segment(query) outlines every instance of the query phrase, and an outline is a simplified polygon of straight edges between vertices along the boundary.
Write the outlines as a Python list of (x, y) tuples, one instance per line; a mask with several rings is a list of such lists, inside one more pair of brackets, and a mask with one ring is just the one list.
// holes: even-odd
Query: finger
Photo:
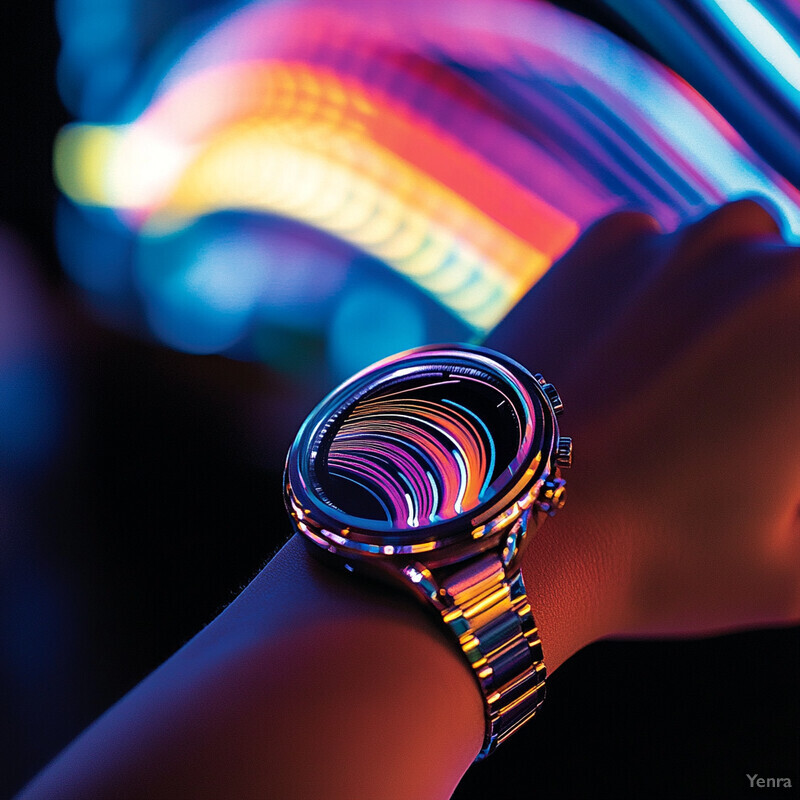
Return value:
[(670, 246), (675, 248), (681, 254), (671, 262), (675, 275), (692, 270), (710, 257), (718, 260), (723, 250), (726, 254), (737, 248), (743, 242), (770, 241), (783, 244), (780, 213), (766, 198), (748, 197), (736, 200), (719, 207), (693, 223), (683, 226), (671, 236)]
[[(720, 324), (726, 324), (768, 285), (774, 287), (793, 280), (799, 251), (782, 243), (776, 222), (769, 212), (753, 200), (743, 200), (726, 205), (699, 221), (673, 234), (657, 237), (650, 247), (661, 251), (661, 255), (653, 258), (653, 267), (630, 304), (620, 309), (612, 326), (587, 339), (575, 379), (584, 382), (590, 377), (605, 389), (596, 396), (596, 404), (615, 405), (625, 398), (632, 400), (636, 388), (644, 388), (643, 377), (653, 378), (689, 346)], [(564, 383), (568, 387), (572, 375)]]

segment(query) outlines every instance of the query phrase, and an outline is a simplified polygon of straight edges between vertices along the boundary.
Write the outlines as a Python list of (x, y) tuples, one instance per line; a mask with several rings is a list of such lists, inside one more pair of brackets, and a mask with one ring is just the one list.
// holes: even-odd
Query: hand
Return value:
[[(797, 621), (800, 567), (797, 521), (800, 381), (795, 377), (800, 343), (798, 254), (783, 244), (769, 215), (756, 204), (738, 202), (672, 235), (661, 235), (652, 220), (642, 215), (616, 215), (592, 228), (530, 293), (487, 343), (554, 379), (565, 398), (564, 432), (576, 438), (576, 465), (569, 475), (570, 499), (566, 509), (533, 536), (522, 566), (550, 670), (591, 640), (609, 635), (699, 634), (747, 625)], [(484, 730), (483, 709), (471, 669), (424, 611), (405, 598), (337, 574), (312, 561), (295, 538), (225, 611), (84, 733), (24, 791), (24, 798), (93, 796), (280, 797), (448, 797), (478, 751)]]
[(575, 465), (568, 475), (569, 503), (536, 534), (522, 569), (535, 604), (546, 649), (551, 628), (557, 664), (587, 641), (605, 636), (700, 635), (749, 626), (798, 622), (800, 610), (800, 251), (783, 243), (777, 222), (759, 203), (747, 200), (732, 203), (671, 234), (662, 234), (652, 217), (631, 213), (616, 214), (593, 227), (513, 311), (486, 343), (555, 381), (566, 404), (561, 430), (575, 439)]

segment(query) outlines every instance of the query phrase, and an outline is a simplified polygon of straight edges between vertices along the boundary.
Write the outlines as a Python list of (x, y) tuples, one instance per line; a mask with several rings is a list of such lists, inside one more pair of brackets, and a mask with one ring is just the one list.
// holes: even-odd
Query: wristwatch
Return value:
[(539, 636), (520, 570), (521, 556), (529, 538), (544, 516), (551, 515), (565, 503), (565, 484), (559, 472), (571, 463), (572, 441), (560, 435), (556, 418), (564, 407), (554, 386), (504, 355), (479, 347), (459, 344), (423, 347), (393, 356), (361, 371), (329, 394), (306, 419), (288, 453), (284, 482), (286, 506), (296, 530), (303, 535), (314, 553), (350, 572), (369, 575), (403, 587), (432, 608), (470, 663), (484, 699), (486, 730), (479, 761), (531, 718), (544, 699), (546, 670)]

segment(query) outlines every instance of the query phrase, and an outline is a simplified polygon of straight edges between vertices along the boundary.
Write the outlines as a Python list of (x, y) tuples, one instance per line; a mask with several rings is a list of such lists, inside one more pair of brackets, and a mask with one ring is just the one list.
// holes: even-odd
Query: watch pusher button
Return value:
[(545, 383), (542, 388), (549, 400), (555, 414), (560, 415), (563, 411), (563, 402), (555, 387), (552, 383)]
[(565, 469), (571, 467), (572, 463), (573, 445), (573, 441), (571, 437), (561, 436), (558, 441), (555, 453), (555, 462), (558, 467)]
[(557, 390), (553, 384), (546, 381), (546, 380), (541, 373), (535, 373), (534, 378), (541, 387), (548, 399), (556, 415), (560, 415), (563, 411), (563, 403)]
[(566, 497), (566, 489), (565, 482), (562, 478), (547, 477), (544, 481), (539, 491), (535, 504), (537, 509), (551, 516), (565, 505)]

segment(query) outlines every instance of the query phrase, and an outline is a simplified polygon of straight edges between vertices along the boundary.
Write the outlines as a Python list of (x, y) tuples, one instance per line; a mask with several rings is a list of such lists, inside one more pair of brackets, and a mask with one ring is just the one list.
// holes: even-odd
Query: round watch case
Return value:
[[(534, 376), (510, 358), (484, 348), (462, 344), (423, 347), (393, 356), (365, 369), (335, 389), (308, 416), (288, 453), (284, 482), (286, 506), (296, 529), (321, 549), (336, 557), (347, 568), (383, 573), (378, 562), (394, 561), (393, 577), (422, 591), (426, 569), (453, 564), (502, 544), (504, 562), (510, 573), (516, 568), (531, 515), (551, 514), (564, 503), (564, 482), (560, 479), (559, 466), (569, 466), (571, 441), (559, 435), (556, 417), (563, 406), (554, 387), (538, 375)], [(332, 449), (346, 447), (337, 457), (344, 468), (378, 474), (383, 486), (386, 482), (384, 465), (398, 456), (397, 435), (417, 425), (423, 432), (415, 440), (430, 449), (431, 434), (441, 419), (454, 421), (466, 442), (450, 448), (461, 472), (462, 496), (466, 480), (462, 452), (481, 445), (493, 455), (504, 444), (505, 456), (484, 479), (483, 488), (472, 506), (462, 510), (451, 503), (451, 513), (393, 519), (385, 504), (388, 519), (350, 513), (331, 497)], [(459, 398), (481, 402), (481, 416), (495, 420), (488, 424), (466, 406), (440, 394), (459, 391)], [(459, 438), (447, 431), (434, 442), (438, 454)], [(422, 409), (423, 419), (398, 413), (398, 406)], [(395, 484), (412, 487), (405, 475), (392, 475)], [(430, 469), (423, 473), (417, 468), (416, 473), (427, 476), (435, 493), (435, 481)], [(382, 431), (380, 439), (370, 438), (371, 426)], [(498, 407), (506, 411), (491, 411), (489, 401), (499, 399)], [(406, 451), (413, 454), (420, 448), (405, 441)], [(420, 486), (430, 505), (431, 492)], [(419, 397), (433, 392), (434, 402)], [(397, 575), (398, 560), (407, 566)], [(362, 454), (372, 450), (371, 460)]]

